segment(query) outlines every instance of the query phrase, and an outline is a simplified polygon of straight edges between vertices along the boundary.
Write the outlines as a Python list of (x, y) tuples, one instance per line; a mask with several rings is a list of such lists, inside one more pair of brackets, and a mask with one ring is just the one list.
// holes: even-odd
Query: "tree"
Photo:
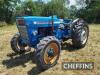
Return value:
[(70, 14), (69, 18), (76, 18), (77, 11), (78, 11), (75, 5), (71, 5), (73, 6), (70, 6), (69, 10), (69, 14)]
[(15, 8), (17, 4), (20, 0), (1, 0), (0, 3), (0, 18), (5, 21), (5, 22), (9, 24), (10, 22), (11, 24), (12, 19), (15, 9)]
[(51, 0), (51, 2), (47, 3), (44, 8), (42, 12), (42, 15), (45, 16), (57, 15), (58, 17), (63, 18), (67, 16), (67, 8), (65, 6), (65, 0)]
[[(40, 16), (43, 8), (44, 8), (44, 5), (45, 5), (43, 2), (39, 0), (39, 1), (32, 1), (32, 0), (28, 0), (23, 2), (24, 2), (21, 4), (21, 6), (17, 7), (16, 9), (18, 10), (16, 12), (21, 11), (19, 12), (20, 14), (23, 13), (25, 15), (27, 14), (28, 10), (31, 11), (31, 16)], [(28, 14), (29, 16), (30, 14)], [(21, 9), (20, 8), (21, 8)], [(23, 10), (22, 10), (23, 9)], [(20, 13), (21, 12), (21, 13)]]
[[(100, 11), (100, 2), (99, 1), (91, 0), (86, 0), (84, 1), (86, 5), (86, 7), (84, 8), (82, 8), (78, 11), (77, 16), (77, 17), (81, 17), (85, 19), (90, 23), (92, 22), (95, 23), (100, 23), (100, 18), (99, 20), (100, 16), (100, 13), (99, 15)], [(82, 0), (80, 0), (80, 1), (81, 1)]]
[(90, 15), (88, 18), (92, 18), (92, 22), (99, 23), (100, 23), (100, 1), (90, 0), (86, 0), (87, 7), (86, 8), (88, 11), (89, 16)]

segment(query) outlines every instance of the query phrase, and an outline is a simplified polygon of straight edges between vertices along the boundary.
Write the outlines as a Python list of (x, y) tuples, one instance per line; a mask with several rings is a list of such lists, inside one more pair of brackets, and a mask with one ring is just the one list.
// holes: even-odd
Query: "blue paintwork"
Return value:
[[(28, 36), (29, 40), (28, 39), (29, 44), (31, 47), (35, 47), (39, 42), (39, 40), (43, 37), (37, 34), (38, 32), (38, 28), (40, 27), (44, 27), (44, 28), (48, 27), (52, 27), (52, 17), (51, 16), (49, 17), (44, 17), (30, 16), (25, 16), (23, 17), (17, 17), (16, 20), (21, 19), (23, 19), (24, 20), (27, 31)], [(54, 27), (54, 35), (56, 38), (60, 40), (65, 36), (68, 38), (70, 37), (70, 29), (60, 29), (58, 28), (61, 23), (60, 19), (59, 19), (55, 16), (53, 17)], [(63, 23), (69, 23), (72, 21), (68, 19), (69, 20), (65, 19), (67, 20), (63, 20)], [(17, 23), (17, 28), (19, 26)]]

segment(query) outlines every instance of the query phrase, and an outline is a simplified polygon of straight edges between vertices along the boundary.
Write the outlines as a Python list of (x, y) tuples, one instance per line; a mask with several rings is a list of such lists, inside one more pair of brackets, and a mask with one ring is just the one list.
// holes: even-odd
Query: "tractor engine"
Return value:
[(47, 36), (51, 36), (53, 34), (52, 29), (52, 27), (39, 27), (38, 30), (38, 35)]
[[(22, 38), (22, 41), (23, 39), (25, 43), (26, 41), (32, 48), (34, 46), (38, 43), (40, 39), (46, 36), (52, 36), (54, 31), (55, 32), (56, 32), (60, 24), (60, 21), (59, 20), (55, 15), (52, 19), (51, 15), (50, 17), (39, 17), (33, 16), (35, 17), (31, 16), (26, 16), (28, 17), (18, 17), (16, 20), (18, 29), (20, 34)], [(52, 24), (52, 20), (53, 22), (53, 27)]]

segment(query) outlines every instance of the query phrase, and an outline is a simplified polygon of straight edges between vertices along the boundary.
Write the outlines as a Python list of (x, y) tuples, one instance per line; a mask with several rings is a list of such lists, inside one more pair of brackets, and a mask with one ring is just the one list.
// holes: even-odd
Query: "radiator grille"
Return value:
[(29, 40), (27, 30), (26, 26), (18, 26), (19, 34), (20, 32), (21, 38), (22, 38), (28, 41)]

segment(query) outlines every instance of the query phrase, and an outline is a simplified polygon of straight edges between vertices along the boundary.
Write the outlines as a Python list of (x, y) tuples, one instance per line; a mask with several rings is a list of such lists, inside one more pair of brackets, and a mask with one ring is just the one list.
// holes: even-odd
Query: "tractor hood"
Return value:
[(23, 19), (26, 25), (29, 26), (35, 25), (41, 27), (45, 27), (52, 26), (52, 21), (53, 19), (54, 26), (58, 26), (60, 24), (60, 20), (55, 16), (54, 15), (52, 20), (52, 16), (48, 17), (34, 16), (25, 16), (23, 17), (19, 17), (15, 18), (18, 20), (19, 19)]

